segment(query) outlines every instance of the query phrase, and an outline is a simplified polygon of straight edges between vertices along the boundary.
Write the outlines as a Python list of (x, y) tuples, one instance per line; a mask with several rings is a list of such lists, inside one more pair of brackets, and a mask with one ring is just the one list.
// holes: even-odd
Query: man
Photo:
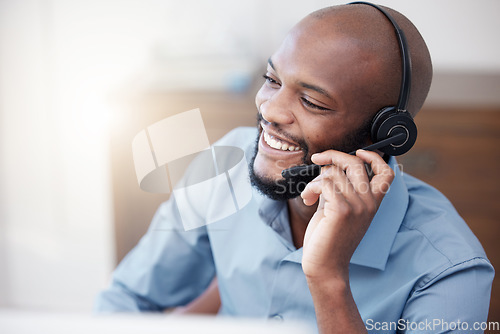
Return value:
[[(350, 333), (412, 331), (430, 333), (461, 329), (468, 333), (479, 332), (473, 325), (486, 320), (494, 271), (478, 241), (447, 200), (433, 188), (399, 171), (394, 158), (375, 152), (357, 150), (355, 156), (346, 154), (371, 143), (369, 134), (371, 122), (378, 109), (396, 104), (401, 80), (401, 57), (392, 24), (377, 9), (366, 5), (354, 4), (326, 8), (309, 15), (292, 29), (276, 52), (269, 58), (265, 82), (256, 97), (259, 119), (257, 143), (253, 144), (255, 133), (253, 129), (237, 129), (221, 140), (219, 144), (240, 146), (250, 157), (250, 178), (256, 189), (251, 202), (234, 215), (193, 231), (183, 232), (174, 198), (160, 207), (147, 234), (116, 270), (111, 287), (100, 295), (96, 309), (107, 311), (131, 310), (158, 311), (174, 306), (185, 305), (201, 294), (216, 274), (222, 303), (220, 313), (237, 316), (269, 317), (307, 321), (324, 333)], [(413, 116), (419, 111), (428, 93), (432, 75), (431, 61), (425, 42), (409, 20), (395, 11), (387, 9), (404, 31), (409, 45), (413, 70), (408, 110)], [(285, 183), (281, 175), (282, 170), (297, 165), (312, 163), (324, 165), (319, 176), (307, 185), (300, 196)], [(369, 176), (364, 165), (369, 165), (373, 173)], [(212, 202), (207, 207), (217, 207), (218, 203)]]

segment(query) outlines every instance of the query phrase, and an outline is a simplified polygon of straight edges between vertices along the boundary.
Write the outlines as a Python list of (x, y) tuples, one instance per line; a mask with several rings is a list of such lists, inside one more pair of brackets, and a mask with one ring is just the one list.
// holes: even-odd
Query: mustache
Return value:
[(309, 148), (306, 142), (302, 139), (288, 133), (284, 131), (280, 128), (280, 126), (275, 123), (270, 122), (264, 119), (260, 111), (257, 114), (257, 124), (260, 128), (260, 124), (263, 123), (267, 125), (273, 129), (276, 132), (281, 135), (285, 138), (287, 138), (294, 142), (298, 144), (300, 148), (304, 151), (306, 157), (309, 150)]

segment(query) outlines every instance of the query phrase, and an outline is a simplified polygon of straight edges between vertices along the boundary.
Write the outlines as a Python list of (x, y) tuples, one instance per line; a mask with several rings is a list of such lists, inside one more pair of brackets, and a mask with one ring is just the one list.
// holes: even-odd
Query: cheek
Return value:
[(309, 123), (307, 127), (308, 128), (304, 128), (304, 138), (308, 146), (309, 151), (309, 155), (316, 153), (322, 152), (338, 145), (342, 140), (345, 135), (342, 130), (342, 129), (337, 126), (335, 126), (335, 122), (327, 121), (328, 120), (323, 120), (319, 122), (314, 122), (314, 124)]
[(256, 95), (255, 99), (255, 103), (258, 110), (260, 111), (260, 106), (269, 98), (265, 96), (265, 89), (266, 91), (265, 83), (259, 90)]

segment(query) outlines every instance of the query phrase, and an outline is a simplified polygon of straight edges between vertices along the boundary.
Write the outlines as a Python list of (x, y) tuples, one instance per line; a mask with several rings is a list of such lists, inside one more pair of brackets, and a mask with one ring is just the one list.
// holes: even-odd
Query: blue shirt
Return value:
[[(273, 201), (254, 191), (250, 203), (234, 214), (208, 225), (185, 232), (174, 198), (161, 205), (155, 215), (148, 231), (138, 244), (124, 259), (115, 271), (110, 287), (99, 295), (96, 304), (96, 311), (159, 311), (172, 306), (184, 305), (200, 295), (217, 274), (222, 306), (219, 313), (224, 315), (266, 318), (271, 317), (306, 321), (316, 328), (316, 321), (313, 303), (301, 266), (302, 248), (296, 249), (293, 245), (286, 202)], [(452, 326), (468, 326), (467, 333), (482, 332), (472, 330), (476, 323), (486, 321), (494, 271), (479, 242), (448, 200), (434, 188), (400, 171), (395, 159), (391, 157), (389, 164), (395, 172), (395, 178), (368, 230), (350, 261), (350, 285), (355, 302), (369, 332), (392, 333), (399, 331), (434, 333), (444, 332)], [(256, 131), (251, 128), (238, 128), (227, 135), (216, 145), (235, 145), (245, 150), (247, 159), (253, 154)], [(214, 202), (205, 207), (217, 208), (218, 203)], [(209, 198), (218, 198), (210, 195), (212, 189), (206, 189)]]

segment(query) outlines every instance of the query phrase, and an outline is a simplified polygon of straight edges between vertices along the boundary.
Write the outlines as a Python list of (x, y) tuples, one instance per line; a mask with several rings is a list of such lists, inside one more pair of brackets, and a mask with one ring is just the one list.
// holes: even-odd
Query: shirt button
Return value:
[(277, 321), (283, 321), (283, 319), (282, 315), (278, 314), (274, 314), (276, 315), (271, 316), (271, 319)]

